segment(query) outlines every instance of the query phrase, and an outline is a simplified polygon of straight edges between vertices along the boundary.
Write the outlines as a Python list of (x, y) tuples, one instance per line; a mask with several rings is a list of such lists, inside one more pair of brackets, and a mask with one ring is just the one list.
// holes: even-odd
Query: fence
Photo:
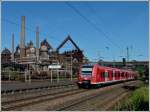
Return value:
[(52, 69), (50, 70), (37, 72), (37, 71), (26, 70), (24, 71), (1, 71), (1, 79), (4, 80), (10, 80), (8, 81), (13, 80), (18, 81), (29, 82), (30, 84), (31, 80), (42, 79), (49, 79), (51, 83), (55, 81), (58, 82), (61, 80), (65, 80), (67, 79), (72, 81), (73, 79), (72, 71), (70, 70), (62, 69), (64, 70), (60, 69)]

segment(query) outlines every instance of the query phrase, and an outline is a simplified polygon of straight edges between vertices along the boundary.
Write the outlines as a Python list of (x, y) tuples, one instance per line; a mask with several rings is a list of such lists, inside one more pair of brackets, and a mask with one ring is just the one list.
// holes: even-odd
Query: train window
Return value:
[(108, 72), (108, 77), (110, 77), (111, 76), (111, 72)]
[(105, 73), (103, 72), (101, 72), (101, 78), (105, 78)]
[(120, 79), (120, 72), (118, 72), (118, 76)]
[(82, 75), (92, 75), (92, 70), (93, 66), (82, 66), (82, 70), (80, 71), (82, 71)]
[(117, 72), (115, 72), (115, 77), (117, 77)]
[(122, 77), (124, 77), (124, 73), (122, 71), (121, 76)]
[(127, 78), (127, 74), (126, 72), (126, 76)]

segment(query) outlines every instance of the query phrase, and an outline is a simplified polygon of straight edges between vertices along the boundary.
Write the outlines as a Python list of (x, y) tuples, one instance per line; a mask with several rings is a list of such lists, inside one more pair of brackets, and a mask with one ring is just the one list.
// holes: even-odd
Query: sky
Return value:
[[(5, 48), (11, 49), (11, 43), (12, 33), (14, 33), (15, 39), (15, 47), (19, 44), (20, 40), (21, 22), (21, 16), (25, 16), (26, 21), (25, 22), (26, 28), (25, 37), (26, 43), (32, 40), (35, 46), (36, 33), (35, 32), (36, 27), (39, 26), (40, 34), (40, 42), (46, 38), (55, 50), (68, 35), (72, 36), (71, 37), (83, 52), (84, 54), (89, 60), (94, 61), (101, 59), (106, 61), (110, 61), (114, 60), (117, 61), (121, 61), (123, 57), (127, 58), (127, 46), (128, 48), (129, 56), (129, 60), (148, 60), (148, 32), (149, 34), (148, 25), (148, 2), (128, 2), (130, 1), (122, 2), (106, 2), (98, 1), (96, 2), (2, 2), (1, 9), (2, 9), (1, 20), (2, 28), (1, 51)], [(73, 45), (68, 42), (60, 51), (75, 49)]]

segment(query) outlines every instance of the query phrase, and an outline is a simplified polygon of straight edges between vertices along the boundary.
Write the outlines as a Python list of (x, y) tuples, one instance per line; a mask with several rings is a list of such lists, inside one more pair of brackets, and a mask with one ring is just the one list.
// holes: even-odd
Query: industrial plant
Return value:
[[(40, 43), (39, 39), (40, 29), (37, 25), (35, 32), (36, 36), (35, 38), (36, 42), (36, 45), (33, 44), (33, 41), (26, 42), (26, 21), (25, 16), (21, 16), (21, 26), (20, 39), (20, 43), (15, 47), (14, 43), (15, 39), (14, 33), (12, 33), (11, 41), (11, 51), (7, 48), (3, 49), (1, 53), (1, 67), (2, 73), (1, 71), (2, 80), (12, 80), (10, 79), (16, 80), (14, 79), (21, 80), (25, 80), (25, 81), (33, 79), (51, 79), (51, 81), (56, 78), (59, 82), (59, 79), (70, 78), (68, 79), (76, 78), (78, 74), (80, 66), (84, 64), (91, 62), (84, 56), (83, 51), (79, 47), (73, 40), (69, 34), (60, 44), (59, 44), (57, 48), (53, 48), (53, 47), (47, 39), (43, 39)], [(116, 62), (99, 60), (98, 63), (103, 66), (115, 67), (120, 68), (128, 69), (129, 68), (134, 69), (140, 66), (148, 67), (148, 62), (146, 61), (136, 62), (138, 61), (127, 61), (127, 63), (124, 59), (123, 62)], [(66, 50), (64, 52), (60, 52), (60, 49), (64, 47), (64, 46), (69, 40), (73, 45), (75, 49), (69, 50), (70, 51)]]
[[(76, 77), (79, 67), (82, 63), (86, 63), (87, 59), (84, 59), (84, 55), (82, 51), (76, 44), (72, 39), (70, 35), (68, 35), (63, 42), (59, 44), (57, 48), (53, 48), (50, 44), (47, 39), (43, 39), (43, 41), (39, 42), (39, 27), (36, 27), (36, 43), (35, 47), (32, 41), (31, 41), (26, 44), (26, 25), (25, 16), (22, 16), (21, 18), (21, 22), (20, 43), (14, 49), (14, 41), (15, 37), (14, 36), (14, 32), (12, 35), (12, 41), (11, 46), (12, 44), (12, 49), (10, 50), (6, 48), (2, 51), (1, 55), (2, 65), (2, 79), (5, 78), (6, 75), (4, 75), (7, 70), (5, 69), (9, 67), (14, 71), (18, 71), (22, 74), (23, 78), (26, 73), (26, 78), (29, 74), (30, 78), (37, 78), (48, 78), (52, 77), (52, 73), (54, 72), (58, 72), (60, 74), (65, 74), (65, 78), (66, 77)], [(74, 46), (76, 48), (70, 51), (65, 51), (61, 53), (60, 54), (60, 50), (64, 45), (67, 41), (70, 41)], [(64, 77), (64, 75), (59, 75), (63, 77)]]

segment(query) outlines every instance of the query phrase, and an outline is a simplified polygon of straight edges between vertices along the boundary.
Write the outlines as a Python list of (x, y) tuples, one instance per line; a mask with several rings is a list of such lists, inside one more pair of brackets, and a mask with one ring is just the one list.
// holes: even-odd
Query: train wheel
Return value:
[(84, 88), (88, 89), (92, 87), (91, 86), (90, 84), (86, 84), (85, 83)]

